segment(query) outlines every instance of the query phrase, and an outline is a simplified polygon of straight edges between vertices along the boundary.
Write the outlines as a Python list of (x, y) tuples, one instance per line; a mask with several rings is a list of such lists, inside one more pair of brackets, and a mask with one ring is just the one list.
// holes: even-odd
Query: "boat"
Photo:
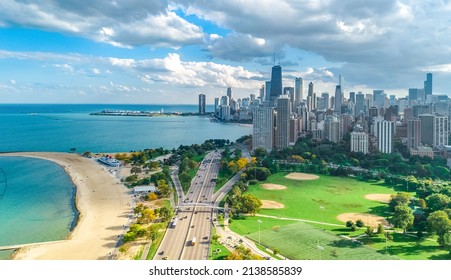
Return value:
[(119, 160), (115, 159), (111, 156), (110, 155), (106, 155), (106, 156), (101, 157), (97, 160), (100, 162), (106, 165), (113, 167), (119, 167), (121, 164)]

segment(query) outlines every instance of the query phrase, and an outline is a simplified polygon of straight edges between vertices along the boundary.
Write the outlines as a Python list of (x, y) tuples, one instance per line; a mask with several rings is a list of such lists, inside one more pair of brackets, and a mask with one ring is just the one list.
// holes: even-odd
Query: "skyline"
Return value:
[(214, 98), (225, 95), (227, 87), (232, 87), (235, 96), (243, 97), (258, 93), (265, 81), (270, 79), (273, 63), (282, 65), (283, 86), (294, 86), (296, 76), (304, 79), (304, 93), (310, 81), (314, 83), (317, 96), (326, 91), (333, 95), (340, 74), (343, 78), (342, 90), (347, 96), (350, 91), (372, 93), (373, 89), (384, 89), (388, 95), (407, 96), (408, 88), (422, 88), (426, 73), (431, 72), (434, 76), (433, 94), (449, 94), (451, 70), (451, 49), (446, 45), (450, 41), (447, 21), (451, 20), (451, 3), (425, 3), (421, 1), (393, 1), (387, 0), (363, 4), (359, 1), (253, 1), (232, 1), (211, 3), (207, 1), (96, 1), (92, 3), (80, 3), (76, 1), (43, 1), (38, 4), (6, 0), (0, 3), (0, 103), (106, 103), (158, 104), (196, 104), (199, 94), (206, 94), (206, 104), (213, 104)]

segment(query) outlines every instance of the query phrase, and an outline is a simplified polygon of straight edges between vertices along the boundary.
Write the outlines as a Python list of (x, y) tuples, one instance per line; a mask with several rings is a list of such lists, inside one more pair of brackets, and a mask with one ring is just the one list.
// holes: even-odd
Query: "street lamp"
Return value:
[(322, 221), (321, 226), (322, 224), (322, 229), (324, 229), (324, 220), (323, 222), (324, 211), (325, 207), (324, 206), (320, 206), (320, 208), (322, 215)]
[(320, 260), (322, 260), (322, 252), (324, 249), (324, 247), (319, 245), (319, 239), (318, 242), (317, 249), (319, 250), (320, 256)]
[(263, 222), (261, 220), (257, 220), (259, 228), (259, 245), (261, 245), (260, 240), (260, 224)]

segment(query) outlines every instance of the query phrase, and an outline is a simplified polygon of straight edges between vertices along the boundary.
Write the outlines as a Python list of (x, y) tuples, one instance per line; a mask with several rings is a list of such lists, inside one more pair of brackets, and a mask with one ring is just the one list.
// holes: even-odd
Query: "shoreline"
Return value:
[(129, 222), (129, 215), (132, 211), (131, 202), (132, 197), (129, 190), (123, 185), (102, 166), (93, 160), (85, 158), (77, 154), (46, 152), (22, 152), (20, 153), (1, 153), (0, 156), (15, 156), (37, 158), (54, 162), (63, 168), (75, 187), (74, 202), (76, 209), (79, 213), (77, 221), (72, 231), (60, 242), (25, 246), (15, 251), (12, 256), (12, 260), (84, 260), (109, 259), (118, 252), (116, 245), (119, 239), (118, 237), (124, 233)]

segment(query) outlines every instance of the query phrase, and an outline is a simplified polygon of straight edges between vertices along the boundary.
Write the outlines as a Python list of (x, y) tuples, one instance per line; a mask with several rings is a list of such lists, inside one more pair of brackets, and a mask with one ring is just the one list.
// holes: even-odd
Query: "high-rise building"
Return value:
[(413, 108), (413, 116), (417, 118), (418, 117), (421, 115), (430, 114), (434, 113), (433, 112), (433, 108), (431, 104), (426, 104), (428, 105), (414, 105)]
[(227, 90), (227, 94), (226, 94), (230, 101), (231, 100), (233, 99), (232, 91), (232, 88), (230, 87), (228, 87)]
[(313, 91), (313, 84), (311, 81), (309, 84), (307, 100), (307, 108), (309, 112), (314, 111), (312, 110), (316, 109), (316, 97)]
[(272, 150), (274, 142), (274, 111), (272, 107), (258, 107), (254, 109), (253, 116), (253, 138), (252, 136), (253, 144), (253, 150), (260, 147), (265, 149), (269, 152)]
[(420, 100), (424, 100), (424, 93), (425, 93), (424, 89), (412, 88), (411, 87), (408, 91), (408, 98), (411, 104), (415, 104), (414, 101)]
[(282, 69), (280, 65), (276, 65), (272, 67), (271, 78), (271, 86), (270, 97), (270, 101), (273, 102), (281, 95), (282, 95)]
[(298, 77), (299, 78), (295, 78), (295, 103), (294, 107), (296, 108), (299, 107), (301, 102), (302, 102), (303, 98), (303, 82), (302, 78)]
[(364, 132), (353, 132), (349, 135), (351, 136), (350, 141), (351, 139), (351, 152), (360, 152), (364, 154), (367, 154), (369, 150), (368, 149), (368, 134)]
[(219, 98), (215, 98), (214, 101), (214, 107), (215, 113), (218, 111), (219, 107)]
[(415, 149), (419, 146), (421, 145), (421, 123), (420, 119), (416, 118), (415, 119), (411, 119), (407, 121), (407, 147), (410, 151), (410, 149)]
[(199, 94), (199, 105), (198, 103), (199, 109), (199, 115), (204, 115), (205, 113), (206, 102), (206, 98), (205, 94)]
[(340, 114), (341, 114), (341, 108), (343, 96), (340, 85), (337, 85), (335, 91), (335, 97), (334, 112)]
[(393, 122), (384, 120), (381, 118), (377, 118), (374, 125), (375, 127), (375, 135), (377, 138), (377, 146), (379, 151), (383, 153), (392, 153), (393, 149), (394, 124)]
[(437, 115), (435, 116), (434, 129), (434, 146), (443, 146), (448, 145), (449, 129), (449, 123), (448, 125), (449, 120), (447, 116), (443, 116)]
[(292, 112), (295, 111), (295, 91), (294, 87), (284, 87), (283, 90), (283, 95), (285, 95), (289, 96), (290, 100), (290, 101), (292, 108), (291, 107)]
[(221, 102), (220, 104), (221, 106), (225, 106), (230, 104), (228, 96), (222, 96), (221, 98)]
[(290, 126), (289, 139), (290, 145), (294, 145), (298, 139), (299, 119), (293, 115), (290, 118)]
[(433, 89), (432, 80), (432, 73), (427, 73), (426, 78), (426, 80), (424, 82), (424, 86), (425, 100), (427, 100), (428, 96), (431, 96), (432, 94)]
[(324, 135), (325, 139), (329, 140), (329, 141), (337, 143), (341, 140), (340, 137), (340, 123), (336, 116), (331, 115), (327, 115), (325, 120), (324, 123)]
[(448, 145), (448, 133), (449, 129), (448, 118), (447, 116), (443, 116), (430, 114), (426, 114), (424, 115), (420, 115), (419, 117), (421, 121), (421, 139), (422, 143), (428, 145), (432, 147), (436, 147), (446, 145)]
[(356, 101), (355, 96), (357, 94), (354, 92), (350, 92), (350, 96), (349, 101), (353, 102), (355, 105)]
[(265, 99), (265, 87), (263, 84), (259, 91), (259, 99), (262, 101), (266, 100)]
[(384, 108), (385, 104), (385, 101), (386, 95), (384, 92), (384, 90), (373, 90), (373, 96), (374, 104), (373, 105), (378, 108)]
[(266, 81), (265, 84), (265, 100), (264, 100), (268, 107), (269, 105), (270, 107), (270, 102), (271, 86), (271, 81)]
[(359, 92), (356, 96), (355, 108), (354, 113), (355, 111), (355, 116), (357, 116), (361, 115), (365, 113), (365, 98), (363, 93)]
[(285, 95), (281, 95), (277, 100), (277, 104), (276, 111), (277, 111), (276, 118), (275, 142), (275, 150), (281, 150), (289, 146), (289, 132), (290, 126), (291, 106), (289, 97)]

